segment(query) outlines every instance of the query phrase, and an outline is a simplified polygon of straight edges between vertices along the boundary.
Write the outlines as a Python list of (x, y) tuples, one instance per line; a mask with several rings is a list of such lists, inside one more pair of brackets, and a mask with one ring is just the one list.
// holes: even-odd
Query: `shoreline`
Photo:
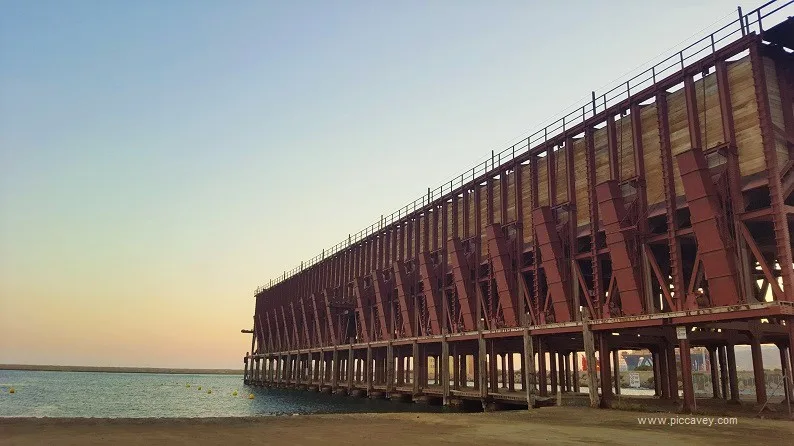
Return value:
[(134, 373), (167, 374), (183, 375), (192, 374), (231, 375), (243, 376), (243, 370), (229, 369), (200, 369), (178, 368), (160, 368), (138, 367), (114, 367), (92, 366), (72, 366), (48, 365), (0, 364), (0, 371), (41, 371), (64, 372), (84, 372), (107, 373)]
[(686, 417), (691, 416), (669, 413), (644, 414), (636, 412), (569, 407), (550, 407), (528, 411), (514, 411), (475, 413), (391, 413), (313, 414), (297, 416), (251, 417), (110, 419), (106, 418), (0, 418), (0, 443), (24, 446), (42, 444), (55, 445), (64, 444), (99, 445), (111, 441), (117, 446), (165, 444), (266, 444), (339, 446), (353, 444), (380, 444), (388, 446), (421, 445), (431, 443), (445, 445), (474, 445), (491, 444), (498, 441), (500, 445), (555, 444), (610, 444), (614, 445), (665, 444), (673, 446), (699, 444), (740, 445), (752, 444), (762, 438), (773, 444), (782, 444), (794, 434), (794, 423), (788, 420), (774, 420), (740, 417), (736, 425), (662, 425), (652, 426), (641, 424), (637, 419), (651, 416)]

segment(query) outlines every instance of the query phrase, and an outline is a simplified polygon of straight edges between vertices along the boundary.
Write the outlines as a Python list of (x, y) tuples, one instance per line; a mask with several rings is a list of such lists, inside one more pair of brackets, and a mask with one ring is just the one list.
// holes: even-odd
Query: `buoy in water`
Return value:
[(186, 388), (189, 388), (190, 386), (190, 384), (186, 384)]
[(207, 394), (211, 394), (212, 393), (211, 389), (208, 389), (207, 392)]
[(12, 386), (9, 390), (10, 395), (11, 394), (14, 394), (15, 392), (15, 390)]
[(250, 394), (249, 395), (248, 399), (254, 399), (254, 394), (252, 393)]
[(235, 390), (232, 395), (235, 396), (239, 395), (238, 394), (237, 390), (236, 392)]
[(202, 387), (200, 386), (199, 385), (198, 390), (202, 390)]

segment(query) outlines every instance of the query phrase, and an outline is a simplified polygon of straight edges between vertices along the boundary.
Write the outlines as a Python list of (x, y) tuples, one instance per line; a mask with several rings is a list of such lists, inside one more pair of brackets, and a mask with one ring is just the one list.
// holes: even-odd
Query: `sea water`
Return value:
[[(0, 417), (87, 417), (120, 418), (226, 417), (322, 413), (443, 411), (441, 407), (374, 399), (349, 397), (286, 389), (267, 389), (243, 385), (242, 375), (225, 375), (75, 372), (39, 371), (16, 371), (0, 370)], [(9, 393), (12, 386), (15, 393)]]

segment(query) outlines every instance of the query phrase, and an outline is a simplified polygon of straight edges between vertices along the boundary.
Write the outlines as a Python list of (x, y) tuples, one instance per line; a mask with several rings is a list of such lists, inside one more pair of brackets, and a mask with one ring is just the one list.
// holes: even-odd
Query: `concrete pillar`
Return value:
[(508, 355), (509, 354), (505, 353), (501, 355), (501, 365), (502, 389), (506, 389), (508, 387), (507, 372), (507, 365)]
[(611, 361), (607, 335), (602, 332), (598, 335), (599, 347), (599, 356), (600, 378), (600, 382), (602, 394), (601, 396), (600, 407), (604, 408), (610, 406), (612, 398), (612, 387), (610, 365)]
[(690, 347), (688, 339), (679, 339), (679, 352), (681, 363), (681, 369), (683, 393), (683, 412), (692, 412), (695, 407), (695, 402), (692, 372), (692, 368), (690, 351)]
[(668, 349), (665, 342), (665, 344), (661, 345), (658, 351), (659, 363), (659, 381), (661, 393), (661, 398), (666, 399), (672, 398), (670, 384), (669, 373), (669, 362), (667, 358), (668, 353)]
[(615, 392), (616, 395), (620, 395), (621, 393), (620, 375), (619, 358), (619, 350), (615, 350), (612, 352), (613, 370), (613, 376)]
[(766, 385), (762, 354), (759, 337), (752, 335), (750, 336), (751, 342), (751, 352), (752, 356), (756, 398), (758, 404), (765, 404), (767, 401)]
[(506, 356), (507, 360), (508, 388), (509, 391), (515, 391), (515, 381), (514, 358), (514, 353), (507, 353)]
[(711, 345), (708, 349), (712, 389), (713, 398), (719, 399), (721, 396), (719, 380), (718, 357), (717, 348)]
[(325, 380), (326, 369), (325, 356), (325, 352), (321, 350), (319, 354), (318, 368), (319, 382), (319, 387), (321, 388), (325, 385), (326, 379)]
[(550, 387), (551, 385), (550, 393), (553, 395), (558, 392), (558, 385), (557, 378), (558, 380), (557, 365), (557, 355), (555, 351), (549, 349), (549, 364), (550, 368), (549, 372), (550, 380)]
[(572, 379), (571, 368), (571, 352), (566, 352), (565, 355), (565, 392), (572, 392), (572, 387), (571, 383)]
[(453, 344), (452, 360), (453, 364), (453, 387), (456, 391), (460, 389), (460, 362), (458, 354), (457, 356), (455, 345)]

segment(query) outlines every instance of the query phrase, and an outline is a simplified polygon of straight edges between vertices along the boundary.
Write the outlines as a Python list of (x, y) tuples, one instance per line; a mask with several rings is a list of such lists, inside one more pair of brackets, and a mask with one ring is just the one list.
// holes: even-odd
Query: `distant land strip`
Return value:
[(44, 371), (92, 372), (117, 373), (145, 373), (168, 374), (211, 374), (234, 375), (242, 375), (244, 371), (233, 369), (195, 369), (173, 368), (121, 367), (78, 366), (48, 365), (5, 364), (0, 364), (0, 370)]

